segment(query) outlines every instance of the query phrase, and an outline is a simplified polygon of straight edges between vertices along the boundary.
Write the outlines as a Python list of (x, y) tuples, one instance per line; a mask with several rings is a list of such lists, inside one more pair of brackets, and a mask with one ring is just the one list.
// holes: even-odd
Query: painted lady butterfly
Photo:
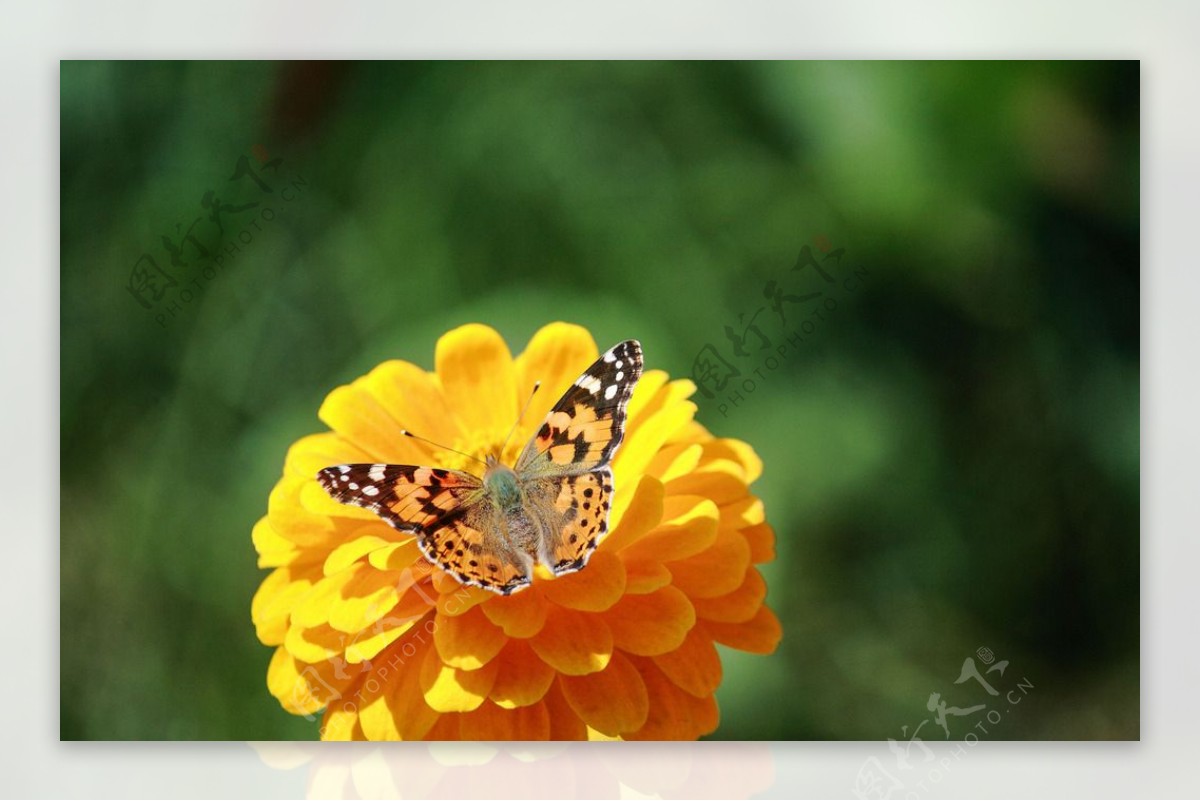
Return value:
[(581, 570), (606, 532), (613, 486), (611, 461), (623, 439), (627, 403), (642, 372), (642, 349), (636, 340), (626, 340), (610, 349), (580, 376), (555, 405), (512, 468), (500, 463), (496, 455), (488, 455), (482, 478), (463, 471), (391, 464), (348, 464), (321, 469), (317, 480), (336, 501), (372, 510), (398, 531), (415, 533), (420, 550), (432, 562), (463, 583), (508, 595), (532, 583), (534, 562), (540, 562), (559, 575)]

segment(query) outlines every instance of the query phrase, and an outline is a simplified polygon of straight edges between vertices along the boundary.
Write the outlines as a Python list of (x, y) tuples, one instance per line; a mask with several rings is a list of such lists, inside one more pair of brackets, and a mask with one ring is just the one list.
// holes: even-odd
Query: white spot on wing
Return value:
[(363, 494), (369, 496), (373, 496), (377, 495), (379, 491), (377, 487), (370, 485), (363, 487)]
[(613, 385), (609, 385), (605, 391), (604, 396), (606, 400), (612, 400), (618, 390), (618, 386), (615, 384), (611, 384)]
[(371, 480), (378, 482), (384, 480), (385, 466), (384, 464), (375, 464), (370, 469), (368, 475)]

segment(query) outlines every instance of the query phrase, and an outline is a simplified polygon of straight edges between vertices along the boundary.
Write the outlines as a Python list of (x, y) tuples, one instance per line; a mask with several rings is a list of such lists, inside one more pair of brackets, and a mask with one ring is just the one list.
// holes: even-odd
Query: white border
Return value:
[[(0, 296), (7, 457), (0, 464), (8, 549), (0, 562), (6, 657), (0, 666), (8, 706), (0, 736), (5, 794), (46, 797), (331, 796), (347, 786), (360, 793), (406, 793), (420, 772), (398, 773), (399, 787), (381, 782), (412, 758), (403, 751), (307, 745), (288, 758), (262, 754), (245, 744), (59, 744), (58, 739), (58, 62), (59, 58), (538, 57), (856, 58), (861, 57), (1137, 58), (1143, 61), (1143, 338), (1142, 743), (984, 743), (959, 762), (929, 796), (1130, 797), (1200, 794), (1195, 761), (1199, 704), (1195, 618), (1200, 541), (1195, 499), (1200, 480), (1200, 405), (1193, 343), (1200, 341), (1200, 284), (1191, 239), (1196, 228), (1200, 127), (1197, 101), (1200, 5), (1183, 2), (998, 2), (986, 3), (743, 2), (469, 3), (342, 3), (323, 5), (210, 1), (191, 3), (127, 2), (87, 5), (55, 2), (6, 6), (0, 32), (4, 190), (0, 197), (6, 289)], [(863, 759), (885, 753), (877, 742), (768, 745), (773, 763), (773, 784), (747, 792), (766, 797), (847, 796)], [(703, 745), (571, 750), (581, 789), (594, 777), (650, 763), (719, 760), (737, 746)], [(479, 759), (478, 752), (451, 748), (439, 757), (448, 762)], [(504, 794), (506, 774), (497, 766), (492, 789), (479, 794)], [(655, 792), (637, 780), (620, 791), (631, 797)], [(340, 768), (351, 784), (331, 782)]]

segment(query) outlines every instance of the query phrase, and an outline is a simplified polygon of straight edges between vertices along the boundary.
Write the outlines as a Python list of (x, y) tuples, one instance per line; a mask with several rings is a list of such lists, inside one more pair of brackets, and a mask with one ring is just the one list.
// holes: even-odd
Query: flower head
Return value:
[(588, 331), (556, 322), (541, 329), (515, 360), (496, 331), (481, 325), (462, 326), (439, 339), (434, 373), (402, 361), (387, 361), (351, 384), (332, 391), (318, 413), (332, 431), (304, 437), (292, 446), (264, 517), (252, 532), (261, 567), (273, 569), (254, 598), (252, 615), (260, 641), (277, 648), (268, 670), (268, 687), (289, 713), (314, 716), (323, 709), (322, 739), (692, 739), (715, 730), (719, 718), (714, 693), (723, 675), (716, 643), (761, 654), (773, 651), (780, 637), (779, 622), (763, 602), (767, 588), (755, 565), (774, 558), (774, 535), (748, 486), (761, 474), (762, 463), (744, 442), (715, 438), (694, 419), (693, 383), (648, 369), (629, 402), (625, 441), (613, 462), (614, 490), (609, 530), (583, 571), (556, 577), (539, 571), (530, 587), (509, 597), (462, 585), (424, 559), (413, 537), (391, 528), (370, 511), (334, 502), (314, 478), (319, 470), (334, 464), (380, 462), (473, 470), (471, 459), (402, 435), (403, 428), (479, 459), (500, 449), (535, 381), (544, 386), (500, 457), (510, 465), (552, 405), (599, 353)]

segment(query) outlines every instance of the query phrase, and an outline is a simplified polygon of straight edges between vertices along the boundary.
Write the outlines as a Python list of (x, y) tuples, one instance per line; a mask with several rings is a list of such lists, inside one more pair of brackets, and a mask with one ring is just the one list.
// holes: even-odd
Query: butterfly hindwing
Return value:
[(557, 530), (546, 545), (544, 558), (553, 572), (559, 574), (574, 572), (583, 568), (607, 531), (612, 487), (612, 473), (606, 466), (596, 470), (578, 475), (568, 475), (546, 480), (556, 483), (558, 490), (554, 503), (559, 522)]
[(627, 402), (642, 371), (642, 354), (640, 344), (635, 340), (625, 340), (607, 351), (577, 379), (552, 409), (517, 461), (515, 471), (522, 478), (584, 473), (610, 463), (623, 438)]

